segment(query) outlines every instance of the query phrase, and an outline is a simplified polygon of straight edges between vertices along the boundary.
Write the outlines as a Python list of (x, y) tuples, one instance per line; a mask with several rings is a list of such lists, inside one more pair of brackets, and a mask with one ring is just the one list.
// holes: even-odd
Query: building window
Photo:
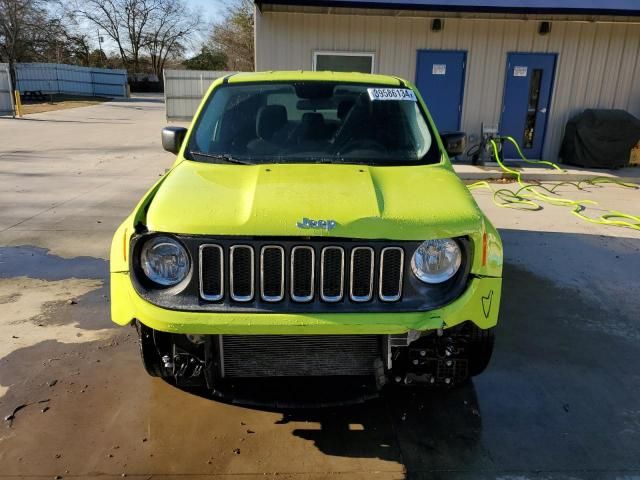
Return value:
[(317, 71), (359, 72), (364, 73), (373, 73), (374, 69), (374, 53), (360, 52), (345, 52), (323, 51), (315, 51), (313, 59), (313, 69)]

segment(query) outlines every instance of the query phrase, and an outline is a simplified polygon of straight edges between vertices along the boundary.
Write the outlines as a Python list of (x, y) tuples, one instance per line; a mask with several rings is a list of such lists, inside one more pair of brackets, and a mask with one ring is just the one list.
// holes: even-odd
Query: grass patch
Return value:
[(49, 95), (47, 94), (44, 101), (28, 100), (22, 102), (23, 108), (23, 114), (27, 115), (32, 114), (88, 106), (99, 104), (110, 100), (110, 98), (59, 94), (55, 94)]

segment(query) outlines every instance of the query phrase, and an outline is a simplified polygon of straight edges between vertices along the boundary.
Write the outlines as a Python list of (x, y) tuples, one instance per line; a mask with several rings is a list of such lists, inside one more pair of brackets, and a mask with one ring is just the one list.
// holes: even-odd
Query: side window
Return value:
[(374, 73), (374, 53), (360, 52), (342, 52), (318, 51), (314, 53), (313, 66), (315, 71), (357, 72), (364, 73)]

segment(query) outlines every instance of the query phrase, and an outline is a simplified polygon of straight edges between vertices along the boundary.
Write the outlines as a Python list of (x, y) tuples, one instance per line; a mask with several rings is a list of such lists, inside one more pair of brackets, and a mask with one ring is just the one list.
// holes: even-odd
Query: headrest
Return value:
[(305, 140), (311, 140), (320, 138), (323, 136), (325, 129), (325, 124), (323, 115), (319, 113), (313, 112), (307, 112), (303, 114), (301, 121), (302, 127), (302, 135)]
[(259, 109), (256, 121), (256, 133), (258, 137), (268, 141), (273, 137), (274, 133), (281, 129), (287, 122), (287, 113), (286, 108), (282, 105), (273, 104), (264, 106)]
[(344, 120), (344, 119), (347, 115), (355, 103), (355, 101), (353, 100), (342, 100), (338, 105), (337, 112), (337, 116), (340, 120)]

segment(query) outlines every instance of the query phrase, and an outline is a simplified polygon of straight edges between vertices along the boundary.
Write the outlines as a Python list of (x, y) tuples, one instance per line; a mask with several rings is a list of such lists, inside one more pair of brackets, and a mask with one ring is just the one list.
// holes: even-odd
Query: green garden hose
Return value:
[[(600, 184), (611, 183), (624, 188), (638, 189), (637, 185), (612, 178), (604, 177), (598, 177), (573, 182), (569, 181), (555, 182), (549, 187), (542, 183), (527, 183), (523, 181), (521, 172), (508, 167), (502, 162), (497, 144), (495, 139), (490, 139), (496, 161), (505, 172), (513, 175), (520, 188), (514, 191), (506, 188), (495, 189), (485, 180), (468, 185), (468, 189), (486, 188), (493, 192), (493, 201), (498, 207), (535, 211), (542, 209), (541, 201), (554, 205), (573, 207), (572, 213), (583, 220), (596, 224), (623, 227), (640, 230), (640, 216), (610, 210), (597, 218), (588, 217), (582, 213), (586, 210), (586, 205), (597, 205), (597, 202), (590, 200), (574, 200), (561, 197), (556, 191), (561, 186), (572, 186), (579, 190), (584, 190), (583, 185), (589, 185), (594, 186)], [(550, 161), (527, 159), (522, 152), (516, 140), (509, 136), (498, 138), (501, 142), (505, 140), (513, 144), (522, 160), (526, 163), (544, 165), (548, 166), (559, 171), (564, 171), (561, 167)]]

